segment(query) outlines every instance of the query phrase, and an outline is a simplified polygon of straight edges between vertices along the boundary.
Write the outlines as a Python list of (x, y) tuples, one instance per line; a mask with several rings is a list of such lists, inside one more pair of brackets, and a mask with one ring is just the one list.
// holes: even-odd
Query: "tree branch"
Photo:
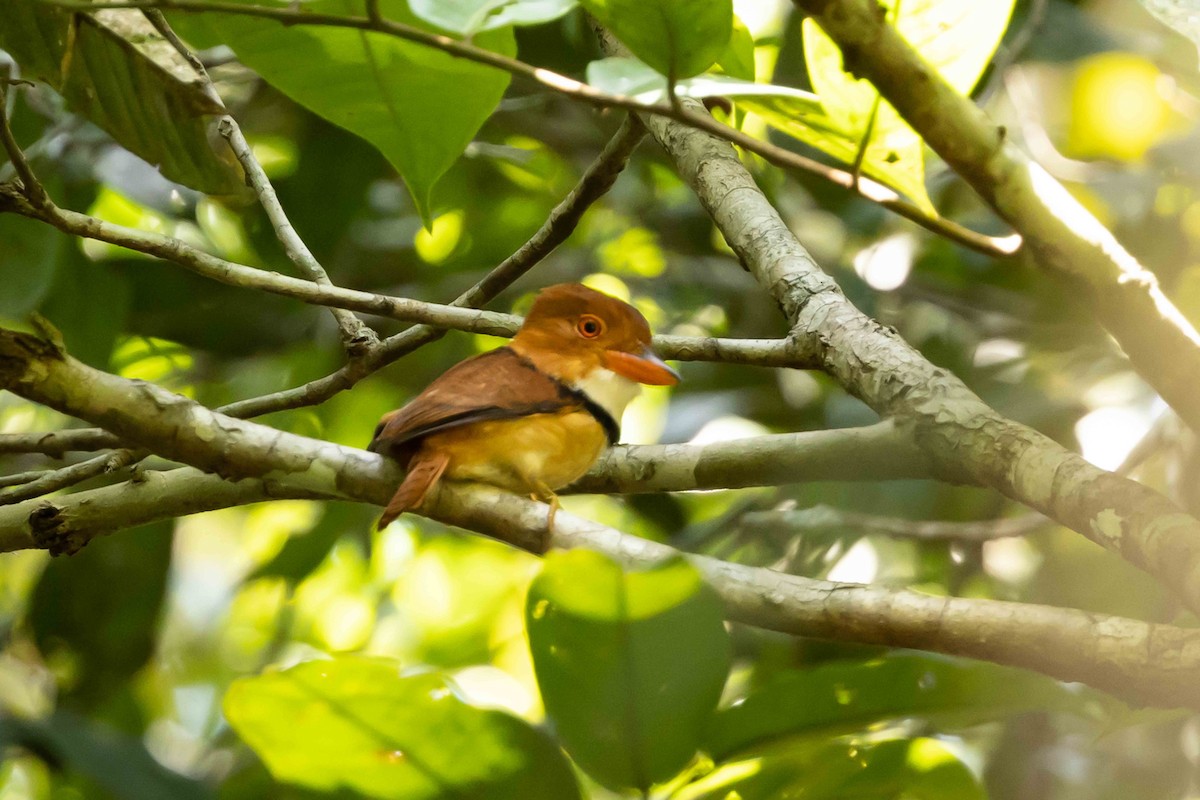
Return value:
[[(226, 140), (245, 172), (247, 182), (254, 190), (288, 259), (317, 285), (328, 287), (334, 286), (324, 269), (292, 226), (265, 172), (259, 163), (236, 121), (228, 114), (218, 122), (218, 131)], [(351, 312), (333, 307), (331, 311), (340, 331), (343, 345), (350, 357), (365, 353), (378, 343), (378, 336)]]
[[(47, 201), (48, 206), (39, 210), (0, 194), (0, 213), (9, 210), (50, 224), (67, 234), (104, 241), (171, 261), (199, 275), (232, 286), (280, 295), (314, 305), (329, 306), (378, 315), (398, 320), (502, 337), (511, 337), (521, 325), (521, 318), (514, 315), (433, 303), (317, 284), (304, 280), (227, 261), (193, 247), (178, 239), (114, 224), (80, 213), (60, 208)], [(745, 340), (699, 337), (655, 336), (655, 346), (664, 357), (680, 360), (716, 360), (772, 366), (805, 367), (805, 360), (795, 357), (799, 349), (789, 340)]]
[[(571, 190), (552, 210), (545, 221), (526, 243), (455, 300), (451, 305), (473, 307), (488, 302), (548, 255), (574, 231), (586, 210), (610, 189), (644, 135), (644, 129), (635, 118), (627, 118)], [(319, 404), (390, 363), (443, 336), (445, 330), (425, 325), (417, 325), (385, 340), (332, 373), (300, 386), (222, 406), (218, 410), (231, 416), (249, 418), (268, 413)], [(95, 450), (116, 447), (121, 442), (110, 433), (99, 429), (81, 429), (39, 434), (0, 434), (0, 453), (39, 452), (58, 457), (68, 450)], [(703, 357), (719, 359), (727, 355), (719, 340), (692, 341), (679, 336), (679, 349), (704, 350)]]
[(120, 439), (109, 432), (96, 428), (86, 428), (55, 431), (12, 434), (0, 434), (0, 454), (39, 453), (56, 458), (61, 458), (66, 452), (111, 449), (120, 445)]
[(49, 201), (44, 188), (37, 179), (17, 142), (9, 125), (5, 109), (7, 105), (7, 88), (11, 82), (5, 77), (0, 79), (0, 145), (7, 154), (21, 184), (21, 189), (33, 208), (41, 208)]
[[(99, 372), (68, 357), (51, 344), (27, 335), (0, 332), (0, 383), (23, 395), (110, 428), (127, 440), (140, 442), (166, 457), (237, 479), (227, 480), (188, 469), (148, 474), (143, 480), (71, 495), (54, 501), (33, 501), (0, 509), (0, 550), (34, 546), (66, 551), (87, 541), (83, 536), (155, 518), (277, 497), (347, 498), (381, 505), (387, 502), (401, 473), (397, 465), (374, 454), (302, 437), (220, 415), (158, 387)], [(1200, 708), (1200, 632), (1069, 610), (997, 601), (931, 597), (911, 592), (817, 581), (700, 557), (690, 557), (722, 599), (729, 619), (787, 633), (930, 650), (1034, 669), (1063, 680), (1081, 681), (1137, 702)], [(434, 519), (476, 530), (538, 553), (548, 546), (593, 548), (632, 565), (645, 565), (678, 555), (671, 547), (635, 538), (559, 510), (547, 541), (548, 507), (489, 487), (447, 483), (423, 512)]]
[[(394, 464), (379, 474), (379, 462), (366, 452), (301, 437), (221, 414), (153, 384), (125, 379), (87, 366), (62, 352), (55, 345), (33, 336), (0, 328), (0, 386), (25, 398), (101, 426), (130, 445), (145, 448), (161, 456), (233, 480), (249, 477), (315, 494), (337, 497), (343, 485), (373, 485), (382, 473), (389, 489), (379, 503), (385, 504), (400, 477)], [(921, 456), (886, 422), (869, 428), (758, 437), (703, 446), (620, 448), (597, 466), (594, 475), (576, 490), (596, 491), (611, 483), (631, 491), (673, 491), (715, 487), (718, 482), (744, 486), (790, 482), (803, 475), (840, 476), (850, 480), (923, 476)], [(29, 501), (15, 508), (28, 509)]]
[[(1200, 523), (1164, 497), (1145, 486), (1100, 470), (1041, 434), (1005, 418), (984, 403), (954, 375), (928, 362), (894, 331), (865, 316), (847, 300), (829, 274), (824, 273), (783, 222), (728, 144), (696, 129), (666, 119), (652, 118), (644, 120), (745, 266), (782, 309), (803, 349), (845, 388), (912, 436), (934, 465), (935, 474), (947, 480), (973, 482), (995, 488), (1111, 550), (1158, 577), (1194, 611), (1200, 612)], [(619, 45), (601, 29), (602, 43), (611, 54), (620, 54)]]
[(0, 491), (0, 505), (9, 505), (41, 496), (82, 483), (100, 475), (108, 474), (137, 462), (150, 453), (137, 449), (122, 449), (115, 452), (99, 456), (59, 469), (46, 471), (35, 478), (14, 487)]
[[(1136, 703), (1200, 708), (1200, 631), (1050, 607), (997, 601), (934, 597), (911, 592), (814, 580), (692, 556), (692, 560), (721, 597), (729, 619), (790, 634), (918, 649), (976, 658), (1036, 670), (1065, 681), (1082, 681)], [(343, 448), (348, 458), (361, 459), (361, 473), (342, 472), (343, 480), (324, 493), (282, 482), (248, 478), (234, 482), (188, 468), (147, 473), (144, 480), (82, 492), (59, 498), (0, 508), (0, 552), (58, 543), (79, 545), (96, 536), (158, 519), (272, 499), (345, 497), (385, 505), (399, 476), (393, 465), (373, 455)], [(548, 507), (486, 487), (447, 484), (437, 495), (435, 506), (422, 512), (446, 523), (466, 527), (539, 553), (544, 546)], [(551, 546), (592, 548), (633, 566), (644, 566), (678, 554), (672, 548), (627, 535), (558, 510)], [(305, 447), (322, 447), (322, 443), (305, 440)]]
[[(987, 520), (962, 521), (914, 520), (869, 514), (819, 504), (801, 509), (790, 508), (745, 513), (739, 520), (739, 530), (751, 535), (771, 533), (788, 538), (818, 532), (851, 529), (865, 535), (872, 534), (929, 541), (981, 542), (999, 538), (1024, 536), (1054, 524), (1052, 520), (1036, 512)], [(1113, 472), (1127, 477), (1159, 449), (1177, 417), (1168, 410), (1158, 417), (1153, 425)], [(867, 434), (885, 423), (859, 430), (860, 434)], [(891, 429), (899, 442), (906, 446), (912, 445)], [(817, 474), (829, 470), (830, 466), (822, 466)], [(835, 470), (840, 462), (835, 461), (831, 466)], [(896, 453), (899, 458), (912, 457)], [(928, 462), (921, 467), (929, 471)]]
[[(581, 481), (561, 492), (567, 494), (619, 491), (628, 493), (684, 491), (721, 488), (732, 473), (739, 487), (769, 486), (813, 480), (866, 481), (928, 477), (920, 470), (921, 456), (887, 422), (864, 428), (763, 436), (705, 445), (642, 446), (621, 444), (611, 449)], [(0, 510), (0, 552), (34, 548), (60, 553), (72, 553), (99, 536), (154, 520), (251, 503), (292, 497), (339, 498), (333, 486), (322, 490), (294, 487), (280, 480), (266, 481), (253, 478), (231, 481), (187, 467), (163, 471), (151, 470), (125, 483), (47, 499), (29, 500)], [(400, 477), (386, 460), (377, 469), (357, 474), (350, 491), (356, 499), (385, 505)], [(363, 456), (360, 450), (340, 448), (346, 458)], [(302, 439), (305, 448), (313, 445), (313, 440)]]
[[(1200, 707), (1200, 631), (1046, 606), (988, 600), (936, 597), (909, 591), (809, 579), (698, 556), (689, 556), (724, 602), (727, 618), (782, 633), (940, 652), (1030, 669), (1067, 681), (1081, 681), (1128, 700), (1155, 705)], [(435, 519), (474, 530), (537, 552), (544, 548), (547, 508), (489, 487), (448, 486), (438, 495), (435, 506), (424, 512)], [(679, 555), (673, 548), (626, 534), (558, 511), (549, 545), (562, 548), (582, 547), (602, 552), (627, 564), (642, 567)]]
[(7, 487), (18, 486), (38, 479), (46, 475), (47, 470), (34, 470), (24, 472), (0, 475), (0, 487)]
[(683, 444), (612, 447), (588, 474), (568, 488), (570, 492), (597, 493), (636, 493), (708, 489), (727, 489), (817, 481), (860, 481), (927, 478), (932, 474), (928, 459), (908, 438), (887, 421), (867, 427), (757, 436), (700, 446)]
[(794, 536), (833, 531), (851, 530), (864, 535), (879, 535), (927, 541), (984, 542), (999, 538), (1024, 536), (1054, 523), (1040, 514), (1026, 514), (1014, 517), (962, 522), (926, 520), (913, 520), (855, 512), (820, 504), (808, 508), (754, 512), (744, 515), (739, 523), (748, 534), (773, 534), (789, 538)]
[(1097, 318), (1121, 345), (1133, 365), (1194, 430), (1200, 431), (1200, 357), (1200, 335), (1164, 294), (1154, 274), (1144, 268), (1089, 211), (1046, 172), (1006, 140), (1005, 129), (996, 126), (980, 108), (950, 87), (886, 21), (875, 0), (795, 0), (797, 6), (810, 14), (842, 50), (847, 71), (870, 80), (929, 145), (1023, 236), (1038, 261), (1057, 273), (1082, 282), (1089, 289)]
[[(95, 535), (166, 514), (183, 513), (283, 496), (350, 497), (385, 505), (401, 475), (396, 465), (366, 452), (301, 437), (220, 414), (155, 385), (111, 375), (74, 360), (48, 342), (29, 335), (0, 329), (0, 385), (26, 398), (100, 425), (122, 439), (168, 458), (231, 479), (220, 486), (184, 470), (148, 475), (129, 484), (0, 508), (0, 551), (32, 546), (63, 552), (75, 551)], [(629, 491), (672, 491), (714, 487), (722, 484), (769, 485), (810, 476), (853, 480), (921, 476), (921, 458), (888, 423), (868, 428), (758, 437), (703, 446), (636, 447), (618, 448), (599, 464), (578, 490), (596, 491), (612, 484)], [(170, 492), (143, 491), (143, 482), (162, 488), (164, 480), (179, 480), (178, 489), (193, 496), (175, 499)], [(135, 502), (139, 497), (148, 502), (166, 504), (157, 510)], [(134, 505), (122, 517), (120, 496)], [(259, 490), (247, 488), (246, 478), (256, 479)], [(107, 509), (98, 519), (92, 509)], [(208, 492), (215, 500), (199, 499)]]
[[(247, 184), (253, 189), (270, 222), (287, 257), (314, 282), (323, 285), (332, 285), (328, 275), (290, 223), (264, 170), (232, 115), (225, 115), (218, 123), (218, 130), (225, 139), (244, 170)], [(223, 108), (224, 103), (212, 82), (205, 66), (186, 46), (173, 31), (161, 10), (149, 9), (143, 13), (155, 28), (193, 68), (201, 78), (204, 91), (217, 106)], [(340, 332), (343, 346), (350, 358), (366, 353), (378, 344), (377, 334), (347, 310), (333, 308), (331, 312)]]
[(698, 114), (678, 103), (644, 103), (627, 96), (608, 93), (566, 76), (447, 36), (436, 34), (373, 14), (366, 17), (312, 13), (303, 8), (299, 10), (203, 0), (137, 0), (89, 3), (72, 0), (44, 0), (55, 6), (85, 13), (103, 9), (169, 10), (175, 12), (233, 14), (273, 20), (282, 24), (345, 28), (372, 31), (440, 50), (450, 55), (524, 77), (545, 88), (599, 108), (617, 108), (670, 118), (701, 129), (757, 154), (780, 168), (817, 175), (882, 206), (933, 232), (974, 250), (996, 257), (1012, 256), (1019, 245), (1019, 237), (990, 237), (970, 230), (942, 217), (931, 216), (884, 185), (866, 178), (858, 179), (849, 171), (826, 165), (765, 141), (756, 139), (705, 114)]

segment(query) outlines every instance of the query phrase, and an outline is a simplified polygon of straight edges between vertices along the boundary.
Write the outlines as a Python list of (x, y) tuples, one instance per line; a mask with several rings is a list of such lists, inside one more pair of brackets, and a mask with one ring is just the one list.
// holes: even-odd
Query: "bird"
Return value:
[(547, 527), (551, 530), (559, 502), (555, 491), (582, 476), (608, 447), (619, 442), (621, 418), (629, 402), (639, 394), (642, 385), (675, 385), (681, 377), (651, 349), (651, 329), (645, 317), (632, 305), (578, 283), (552, 285), (540, 291), (520, 329), (507, 345), (467, 359), (443, 373), (407, 404), (382, 416), (368, 449), (397, 461), (407, 472), (376, 525), (381, 530), (406, 511), (418, 509), (442, 480), (485, 483), (550, 503)]

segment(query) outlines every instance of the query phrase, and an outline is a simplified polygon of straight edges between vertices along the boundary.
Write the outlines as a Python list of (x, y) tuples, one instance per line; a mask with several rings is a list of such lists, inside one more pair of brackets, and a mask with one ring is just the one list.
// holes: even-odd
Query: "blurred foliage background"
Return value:
[[(234, 679), (332, 654), (371, 654), (445, 671), (468, 703), (504, 709), (536, 725), (545, 719), (525, 632), (526, 592), (540, 565), (533, 556), (411, 516), (373, 534), (374, 508), (292, 500), (204, 514), (109, 536), (68, 559), (27, 551), (0, 558), (0, 738), (25, 742), (0, 764), (0, 800), (150, 797), (294, 798), (329, 795), (276, 782), (225, 722), (221, 701)], [(656, 791), (681, 797), (823, 797), (814, 782), (834, 764), (889, 764), (888, 779), (853, 797), (974, 797), (1020, 800), (1147, 800), (1200, 796), (1200, 721), (1183, 712), (1133, 710), (1095, 692), (964, 662), (805, 640), (733, 626), (731, 674), (722, 699), (727, 746), (713, 742), (682, 782)], [(817, 178), (787, 175), (746, 157), (761, 185), (800, 239), (861, 309), (896, 329), (933, 362), (952, 370), (997, 409), (1112, 469), (1157, 425), (1159, 444), (1136, 474), (1196, 511), (1196, 451), (1080, 303), (1074, 289), (1020, 261), (1001, 263), (962, 249)], [(219, 49), (205, 52), (213, 75), (271, 177), (294, 225), (338, 285), (445, 303), (516, 249), (544, 219), (619, 124), (618, 118), (516, 82), (432, 195), (428, 227), (391, 166), (370, 144), (306, 111)], [(1130, 0), (1021, 0), (996, 60), (974, 95), (1042, 165), (1083, 201), (1160, 280), (1194, 324), (1200, 324), (1200, 176), (1196, 47)], [(750, 537), (738, 521), (748, 511), (821, 505), (906, 519), (983, 520), (1022, 514), (995, 493), (923, 481), (832, 483), (660, 496), (563, 498), (565, 509), (635, 534), (750, 564), (778, 566), (801, 574), (954, 595), (1038, 602), (1165, 622), (1194, 622), (1145, 575), (1073, 533), (1053, 528), (979, 544), (870, 536), (844, 526)], [(36, 310), (62, 331), (70, 352), (92, 365), (161, 384), (212, 406), (297, 385), (337, 369), (344, 356), (325, 310), (219, 285), (113, 246), (72, 240), (37, 222), (0, 214), (0, 321), (19, 322)], [(755, 338), (785, 335), (785, 324), (650, 141), (568, 242), (492, 306), (522, 312), (539, 286), (576, 279), (635, 302), (658, 332)], [(232, 260), (291, 273), (259, 206), (174, 185), (40, 87), (13, 93), (15, 131), (58, 203), (118, 223), (172, 234)], [(875, 415), (820, 374), (688, 362), (680, 387), (647, 391), (625, 417), (625, 442), (707, 442), (759, 433), (869, 424)], [(285, 430), (362, 448), (380, 414), (401, 405), (449, 365), (500, 340), (453, 333), (321, 405), (262, 419)], [(805, 88), (800, 18), (785, 2), (747, 0), (734, 6), (753, 37), (758, 80)], [(552, 23), (516, 31), (521, 59), (578, 76), (600, 53), (579, 11)], [(1006, 233), (968, 190), (928, 154), (927, 191), (940, 212), (979, 231)], [(0, 396), (0, 432), (55, 430), (71, 422), (7, 394)], [(760, 783), (725, 795), (718, 771), (754, 762)], [(0, 456), (4, 475), (47, 466), (44, 456)], [(965, 771), (920, 789), (920, 778), (951, 762)], [(787, 723), (769, 722), (771, 708), (807, 697)], [(808, 795), (779, 788), (806, 775)], [(614, 796), (584, 777), (588, 797)], [(752, 114), (745, 129), (768, 135)], [(372, 319), (384, 334), (400, 325)]]

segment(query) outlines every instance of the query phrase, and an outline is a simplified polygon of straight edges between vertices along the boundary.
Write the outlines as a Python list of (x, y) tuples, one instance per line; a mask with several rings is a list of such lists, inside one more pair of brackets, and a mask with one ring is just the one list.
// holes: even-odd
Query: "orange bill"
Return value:
[(639, 383), (651, 385), (676, 385), (680, 379), (679, 374), (647, 347), (639, 355), (615, 350), (605, 350), (603, 359), (605, 367), (616, 373)]

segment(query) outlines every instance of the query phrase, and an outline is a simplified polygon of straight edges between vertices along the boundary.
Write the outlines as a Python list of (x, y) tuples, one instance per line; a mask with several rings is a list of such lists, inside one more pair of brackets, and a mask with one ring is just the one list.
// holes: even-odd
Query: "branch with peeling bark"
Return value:
[(1200, 430), (1200, 394), (1194, 390), (1200, 382), (1200, 335), (1164, 294), (1154, 274), (1144, 268), (1088, 210), (1044, 170), (1016, 148), (978, 106), (952, 89), (888, 22), (875, 0), (795, 0), (797, 6), (810, 14), (842, 50), (846, 68), (857, 76), (868, 78), (930, 146), (1023, 236), (1028, 247), (1042, 265), (1087, 287), (1096, 316), (1127, 353), (1133, 366), (1195, 430)]
[[(378, 470), (379, 460), (368, 453), (300, 437), (214, 411), (152, 383), (133, 381), (89, 367), (61, 351), (57, 345), (34, 336), (0, 328), (0, 386), (22, 397), (100, 426), (131, 446), (144, 448), (161, 456), (236, 481), (248, 477), (312, 494), (344, 497), (343, 488)], [(825, 478), (840, 475), (852, 480), (927, 476), (924, 460), (902, 433), (886, 422), (869, 428), (779, 435), (697, 447), (683, 446), (616, 448), (579, 485), (576, 491), (671, 491), (783, 483), (805, 475)], [(393, 490), (399, 477), (394, 467), (386, 476)], [(57, 546), (46, 540), (38, 545), (49, 549)]]
[[(548, 255), (574, 231), (586, 210), (610, 189), (644, 135), (644, 130), (636, 120), (627, 119), (584, 172), (577, 184), (552, 210), (545, 221), (522, 246), (451, 303), (459, 307), (477, 307), (491, 300)], [(416, 325), (371, 347), (331, 374), (299, 386), (262, 396), (234, 402), (219, 409), (223, 413), (242, 418), (318, 404), (351, 387), (370, 374), (444, 335), (445, 329), (428, 325)], [(51, 432), (44, 434), (0, 434), (0, 453), (39, 452), (59, 457), (66, 451), (105, 449), (120, 446), (119, 438), (100, 428)], [(689, 339), (683, 346), (705, 349), (718, 359), (724, 355), (719, 341), (707, 340), (693, 344)], [(0, 130), (8, 130), (0, 108)], [(13, 151), (20, 157), (20, 150), (12, 143)]]
[[(940, 477), (989, 486), (1097, 542), (1158, 577), (1194, 611), (1200, 611), (1200, 523), (1154, 490), (1099, 469), (1036, 431), (999, 415), (947, 370), (934, 366), (893, 331), (863, 314), (847, 300), (834, 280), (818, 266), (773, 208), (728, 143), (678, 122), (650, 117), (643, 121), (674, 162), (678, 173), (689, 184), (743, 264), (780, 306), (802, 351), (852, 393), (913, 437)], [(601, 29), (602, 42), (609, 54), (621, 54), (620, 45)]]
[[(668, 492), (724, 488), (733, 481), (738, 487), (769, 486), (814, 480), (869, 481), (928, 477), (920, 453), (886, 422), (870, 427), (761, 436), (704, 445), (645, 446), (621, 445), (614, 447), (579, 481), (561, 494), (608, 492)], [(275, 479), (253, 478), (230, 480), (189, 468), (144, 471), (135, 481), (44, 499), (32, 499), (0, 509), (0, 553), (24, 549), (46, 549), (56, 553), (72, 553), (97, 537), (151, 521), (272, 499), (340, 497), (332, 488), (316, 490)], [(385, 462), (341, 482), (353, 498), (385, 505), (400, 477), (391, 462)], [(362, 457), (361, 451), (341, 448), (346, 457)], [(303, 440), (305, 448), (313, 441), (296, 437), (287, 441)]]
[[(236, 122), (231, 116), (225, 116), (218, 122), (218, 130), (226, 140), (245, 172), (248, 184), (253, 188), (287, 257), (315, 284), (327, 287), (334, 286), (326, 272), (294, 229), (277, 197), (273, 187)], [(344, 346), (350, 356), (367, 352), (379, 342), (376, 334), (361, 321), (348, 311), (334, 307), (330, 309), (340, 331)]]
[[(300, 497), (351, 499), (383, 505), (399, 479), (399, 468), (377, 455), (291, 434), (218, 414), (154, 385), (122, 379), (75, 362), (49, 343), (21, 333), (0, 333), (0, 382), (18, 394), (100, 424), (167, 457), (199, 468), (147, 474), (142, 480), (68, 496), (58, 501), (34, 501), (0, 510), (0, 549), (79, 546), (93, 535), (154, 519), (273, 498)], [(931, 650), (1033, 669), (1063, 680), (1082, 681), (1138, 703), (1200, 707), (1200, 632), (1050, 607), (996, 601), (932, 597), (911, 592), (819, 581), (693, 556), (689, 557), (721, 597), (728, 619), (788, 633)], [(472, 529), (537, 553), (555, 547), (590, 547), (632, 565), (642, 566), (680, 555), (673, 548), (634, 537), (561, 511), (548, 535), (548, 507), (490, 487), (446, 484), (422, 513), (440, 521)], [(693, 488), (703, 484), (705, 455), (691, 459), (691, 478), (682, 485), (670, 485), (662, 475), (682, 479), (688, 472), (671, 463), (649, 471), (655, 488)], [(897, 433), (883, 424), (860, 434), (889, 442)], [(619, 457), (597, 467), (599, 472), (626, 470)], [(738, 442), (709, 446), (731, 451)], [(677, 453), (662, 456), (663, 463), (681, 459)], [(829, 444), (814, 437), (814, 452)], [(787, 450), (800, 450), (795, 440), (786, 442)], [(761, 458), (762, 447), (746, 451)]]
[[(708, 357), (759, 364), (819, 365), (892, 422), (857, 431), (788, 435), (698, 448), (676, 447), (615, 449), (577, 488), (596, 491), (660, 491), (772, 484), (812, 477), (882, 478), (932, 475), (992, 486), (1110, 547), (1160, 576), (1196, 610), (1200, 605), (1200, 524), (1145, 487), (1095, 469), (1044, 437), (995, 413), (950, 374), (933, 367), (894, 334), (856, 311), (786, 229), (727, 144), (701, 131), (714, 127), (697, 104), (678, 100), (671, 113), (646, 120), (744, 264), (779, 303), (792, 329), (787, 340), (759, 342), (660, 337), (655, 344), (671, 358)], [(214, 412), (150, 384), (130, 382), (80, 365), (45, 340), (0, 331), (0, 384), (32, 400), (100, 425), (126, 446), (145, 448), (191, 467), (142, 476), (136, 481), (52, 500), (29, 500), (0, 510), (0, 550), (34, 546), (67, 553), (96, 535), (150, 519), (278, 497), (344, 498), (381, 504), (399, 479), (397, 467), (368, 453), (299, 437)], [(1081, 680), (1138, 701), (1200, 707), (1200, 636), (1197, 632), (1040, 606), (928, 597), (914, 593), (827, 583), (695, 557), (694, 561), (721, 595), (730, 618), (780, 631), (954, 653), (1029, 667), (1066, 680)], [(50, 223), (67, 233), (101, 239), (173, 260), (207, 277), (320, 305), (487, 333), (511, 334), (519, 320), (510, 316), (370, 294), (268, 273), (210, 256), (175, 240), (113, 225), (54, 206), (24, 163), (16, 160), (24, 191), (0, 195), (0, 206)], [(448, 485), (423, 512), (541, 553), (546, 546), (588, 546), (640, 565), (677, 552), (561, 513), (548, 537), (546, 508), (489, 488)], [(379, 346), (395, 354), (437, 333), (416, 329)], [(261, 405), (304, 399), (310, 392), (304, 388), (267, 399)], [(328, 376), (316, 391), (336, 390), (358, 378)]]
[[(823, 581), (691, 555), (689, 559), (701, 572), (723, 601), (728, 619), (784, 633), (916, 649), (970, 657), (1031, 669), (1063, 680), (1084, 682), (1125, 699), (1155, 705), (1200, 707), (1200, 691), (1194, 681), (1200, 674), (1200, 631), (1045, 606), (989, 600), (935, 597), (909, 591)], [(440, 494), (429, 516), (532, 549), (544, 544), (546, 508), (488, 487), (452, 487)], [(582, 547), (603, 552), (629, 565), (643, 566), (679, 555), (673, 548), (632, 536), (560, 511), (547, 544), (563, 548)]]

